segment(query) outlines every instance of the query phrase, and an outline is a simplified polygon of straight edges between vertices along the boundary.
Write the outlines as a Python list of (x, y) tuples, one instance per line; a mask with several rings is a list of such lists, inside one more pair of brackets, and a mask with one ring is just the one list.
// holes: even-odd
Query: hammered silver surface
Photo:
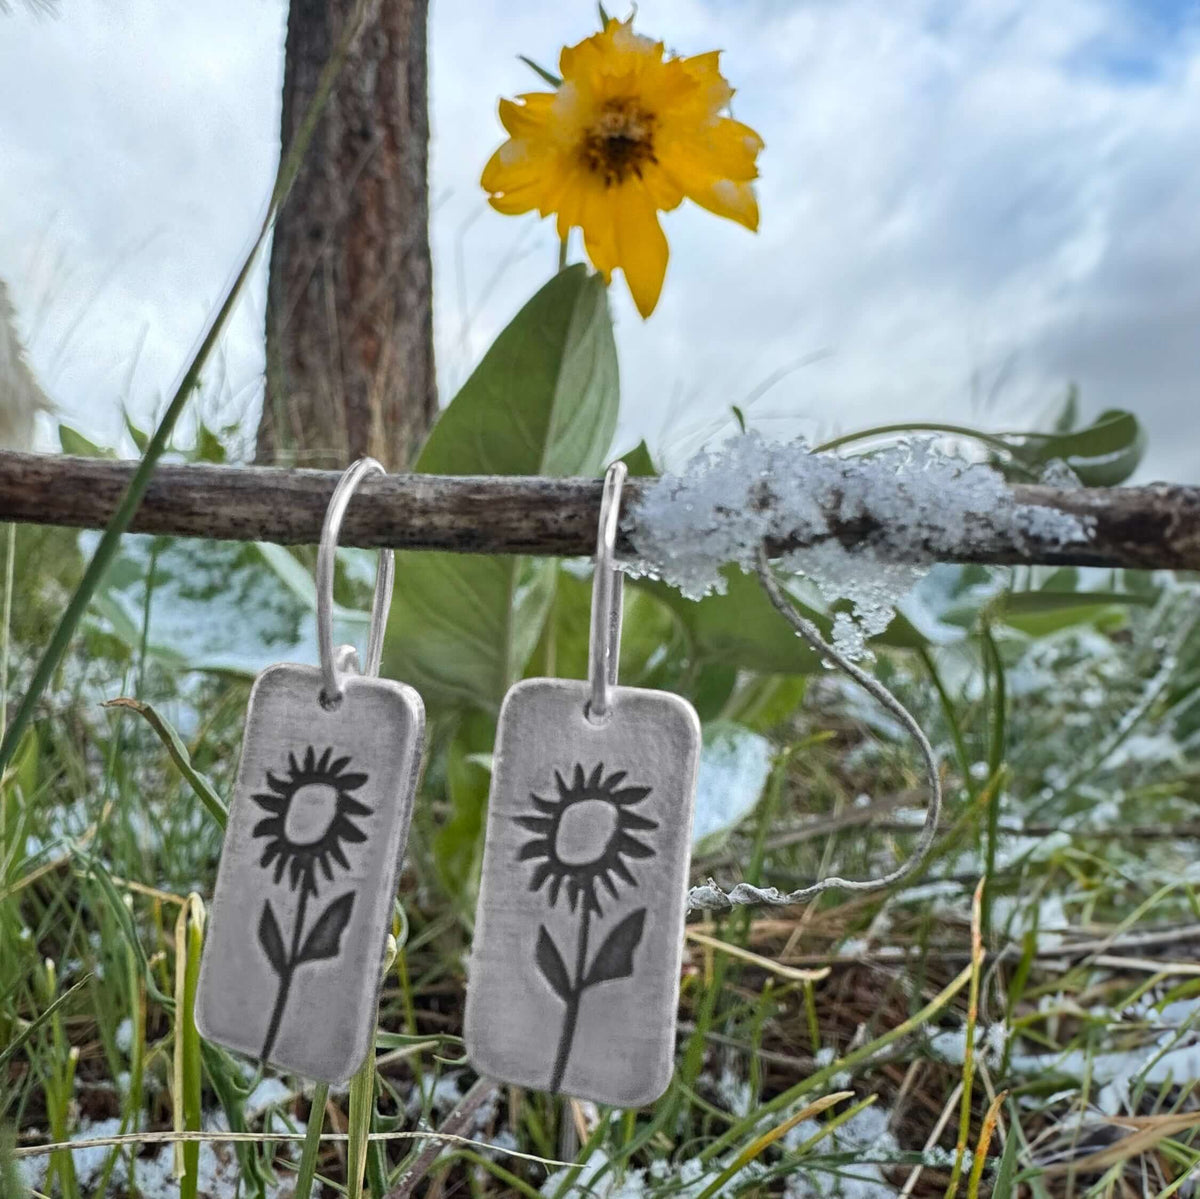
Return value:
[(347, 1080), (367, 1058), (376, 1022), (382, 961), (420, 766), (424, 729), (423, 701), (411, 687), (390, 680), (348, 676), (341, 703), (330, 711), (319, 703), (323, 677), (317, 668), (287, 664), (271, 667), (258, 677), (251, 692), (242, 752), (207, 929), (195, 1009), (197, 1026), (205, 1038), (309, 1078), (335, 1083)]
[(587, 719), (587, 681), (534, 679), (517, 684), (504, 699), (497, 732), (481, 885), (468, 983), (464, 1033), (470, 1060), (478, 1072), (506, 1082), (626, 1107), (650, 1104), (667, 1088), (672, 1069), (700, 726), (689, 703), (670, 693), (615, 686), (610, 716), (600, 724)]

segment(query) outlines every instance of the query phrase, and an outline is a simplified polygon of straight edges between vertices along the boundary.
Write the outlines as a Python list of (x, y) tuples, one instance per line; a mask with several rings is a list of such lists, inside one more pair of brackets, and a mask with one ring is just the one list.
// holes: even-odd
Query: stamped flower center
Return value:
[(632, 174), (640, 178), (645, 165), (656, 162), (653, 137), (655, 118), (629, 99), (614, 98), (605, 103), (596, 121), (588, 128), (583, 141), (582, 156), (589, 170), (602, 177), (607, 187), (622, 183)]
[(555, 851), (560, 861), (568, 865), (591, 864), (604, 856), (617, 825), (617, 809), (605, 800), (582, 800), (567, 807), (561, 817), (555, 842)]
[(284, 833), (293, 845), (305, 845), (318, 842), (325, 836), (337, 815), (337, 791), (330, 784), (312, 783), (301, 786), (297, 789), (288, 808), (284, 824)]

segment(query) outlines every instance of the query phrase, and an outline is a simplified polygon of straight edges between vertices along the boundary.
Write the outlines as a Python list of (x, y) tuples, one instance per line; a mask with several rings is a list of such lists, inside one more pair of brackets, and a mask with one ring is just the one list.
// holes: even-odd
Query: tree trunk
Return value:
[[(427, 0), (383, 0), (377, 18), (366, 28), (345, 63), (289, 197), (277, 220), (270, 262), (267, 309), (267, 386), (258, 434), (258, 462), (338, 467), (369, 453), (393, 471), (409, 466), (437, 410), (433, 355), (427, 178), (428, 140), (426, 44)], [(290, 145), (354, 0), (290, 0), (281, 126), (283, 146)]]

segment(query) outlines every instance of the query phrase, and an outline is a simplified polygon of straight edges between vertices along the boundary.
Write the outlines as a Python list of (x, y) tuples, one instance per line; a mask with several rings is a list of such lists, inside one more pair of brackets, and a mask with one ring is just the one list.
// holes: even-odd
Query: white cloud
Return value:
[[(810, 0), (806, 3), (643, 0), (638, 23), (683, 53), (723, 46), (737, 114), (765, 135), (759, 236), (687, 207), (665, 217), (673, 255), (660, 310), (641, 323), (619, 281), (613, 289), (626, 401), (621, 433), (679, 453), (776, 372), (785, 375), (750, 411), (770, 432), (825, 431), (907, 418), (964, 419), (1017, 428), (1079, 381), (1088, 409), (1128, 404), (1150, 423), (1153, 475), (1200, 480), (1192, 448), (1200, 432), (1200, 35), (1182, 0), (1155, 6), (1165, 23), (1135, 0), (899, 0)], [(75, 0), (57, 21), (8, 16), (0, 43), (0, 263), (35, 334), (32, 352), (52, 394), (99, 425), (120, 394), (143, 329), (148, 330), (129, 398), (142, 409), (166, 389), (253, 225), (274, 167), (284, 10), (278, 0), (163, 9), (151, 0)], [(515, 57), (521, 52), (552, 65), (557, 46), (593, 29), (592, 5), (434, 2), (431, 37), (436, 328), (444, 392), (461, 380), (497, 330), (554, 266), (551, 225), (491, 213), (478, 188), (478, 171), (502, 135), (494, 114), (497, 96), (543, 86)], [(260, 366), (261, 288), (227, 345), (232, 386), (247, 389)], [(56, 349), (82, 308), (87, 308), (65, 351)], [(788, 366), (821, 350), (828, 356), (786, 373)]]

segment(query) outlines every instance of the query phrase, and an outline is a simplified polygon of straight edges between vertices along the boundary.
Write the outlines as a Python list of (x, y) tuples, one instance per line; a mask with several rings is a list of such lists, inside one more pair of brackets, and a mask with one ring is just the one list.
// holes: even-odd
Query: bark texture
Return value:
[[(474, 553), (579, 556), (594, 554), (602, 485), (599, 479), (411, 475), (365, 478), (347, 511), (340, 540), (345, 545)], [(1014, 534), (1009, 521), (984, 514), (927, 550), (937, 560), (1002, 565), (1033, 563), (1200, 571), (1200, 487), (1156, 483), (1150, 486), (1076, 489), (1013, 485), (1012, 500), (1074, 514), (1088, 523), (1087, 539), (1067, 546), (1031, 533)], [(262, 540), (283, 544), (316, 544), (340, 472), (171, 464), (158, 466), (130, 531), (235, 540)], [(115, 511), (137, 463), (0, 451), (0, 520), (103, 529)], [(870, 518), (834, 525), (831, 535), (850, 547), (865, 540), (881, 522)], [(623, 511), (630, 514), (655, 480), (631, 477), (623, 487)], [(770, 548), (775, 553), (811, 543), (800, 531)], [(617, 550), (627, 556), (632, 549), (622, 534)]]
[[(437, 411), (432, 337), (431, 272), (428, 226), (427, 0), (384, 0), (347, 58), (275, 230), (270, 263), (267, 311), (267, 383), (256, 454), (260, 462), (336, 467), (369, 453), (391, 470), (404, 469), (412, 460)], [(282, 145), (290, 145), (355, 0), (290, 0), (281, 127)]]

